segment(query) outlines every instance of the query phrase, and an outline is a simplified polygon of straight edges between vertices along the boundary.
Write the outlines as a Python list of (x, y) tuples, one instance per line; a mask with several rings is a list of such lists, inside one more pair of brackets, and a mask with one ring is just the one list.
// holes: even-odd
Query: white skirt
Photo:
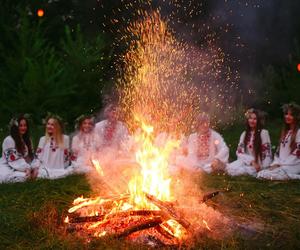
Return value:
[(73, 168), (70, 167), (61, 169), (52, 169), (44, 167), (40, 167), (39, 169), (38, 178), (54, 179), (66, 177), (66, 176), (74, 173)]
[(260, 178), (272, 180), (283, 180), (296, 179), (300, 179), (300, 165), (296, 165), (292, 166), (281, 166), (272, 170), (268, 170), (270, 169), (263, 170), (258, 173), (257, 178)]
[(255, 177), (256, 177), (257, 173), (255, 167), (247, 165), (242, 161), (238, 159), (238, 160), (235, 161), (231, 163), (227, 164), (226, 169), (227, 174), (233, 176), (245, 175), (249, 175)]

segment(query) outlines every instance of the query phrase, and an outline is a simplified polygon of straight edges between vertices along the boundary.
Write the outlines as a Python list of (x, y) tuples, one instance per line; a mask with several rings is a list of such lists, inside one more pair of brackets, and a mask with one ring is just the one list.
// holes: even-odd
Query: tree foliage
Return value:
[(7, 123), (10, 117), (18, 113), (31, 113), (35, 122), (40, 122), (42, 117), (49, 111), (57, 113), (63, 117), (70, 123), (80, 114), (98, 110), (101, 106), (101, 92), (105, 85), (110, 84), (104, 73), (110, 65), (110, 49), (106, 38), (103, 34), (87, 39), (78, 25), (75, 29), (68, 26), (62, 27), (63, 35), (58, 39), (60, 43), (54, 43), (46, 37), (47, 25), (42, 20), (33, 20), (31, 16), (21, 8), (12, 9), (6, 1), (7, 14), (2, 8), (0, 26), (1, 37), (0, 44), (0, 97), (1, 101), (0, 112), (1, 116), (0, 125)]

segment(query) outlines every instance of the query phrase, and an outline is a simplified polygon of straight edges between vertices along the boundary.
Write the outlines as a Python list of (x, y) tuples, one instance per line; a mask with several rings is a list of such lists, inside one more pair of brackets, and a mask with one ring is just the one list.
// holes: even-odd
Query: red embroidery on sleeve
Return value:
[(16, 159), (15, 155), (11, 154), (13, 155), (10, 155), (10, 159), (11, 161), (15, 161)]

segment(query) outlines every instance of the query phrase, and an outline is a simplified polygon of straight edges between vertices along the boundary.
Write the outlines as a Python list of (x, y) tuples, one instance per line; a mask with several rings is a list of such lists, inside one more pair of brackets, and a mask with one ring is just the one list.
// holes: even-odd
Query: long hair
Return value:
[(245, 152), (246, 150), (247, 144), (249, 143), (251, 136), (251, 129), (249, 125), (248, 119), (249, 119), (251, 114), (255, 114), (256, 115), (257, 123), (254, 133), (254, 139), (253, 146), (255, 157), (255, 162), (258, 162), (259, 158), (261, 161), (262, 157), (262, 147), (261, 132), (263, 128), (264, 122), (264, 120), (262, 116), (260, 111), (256, 109), (249, 109), (246, 114), (246, 131), (244, 141)]
[[(55, 116), (48, 116), (46, 119), (46, 125), (51, 118), (54, 122), (54, 125), (55, 131), (53, 135), (53, 137), (57, 145), (61, 148), (65, 147), (64, 146), (63, 131), (63, 124), (60, 118), (58, 118)], [(49, 139), (50, 141), (50, 136), (47, 131), (47, 129), (46, 127), (45, 133), (46, 139), (46, 143)]]
[[(28, 150), (28, 155), (31, 160), (33, 159), (33, 155), (32, 144), (30, 136), (29, 122), (27, 118), (22, 115), (21, 115), (15, 119), (12, 119), (10, 126), (10, 134), (14, 141), (18, 152), (19, 153), (23, 155), (25, 154), (25, 145), (27, 146)], [(19, 132), (19, 129), (20, 123), (23, 119), (25, 121), (27, 126), (27, 130), (25, 134), (21, 135)]]
[[(285, 115), (290, 111), (293, 117), (294, 117), (295, 125), (292, 132), (291, 138), (291, 142), (290, 147), (292, 153), (296, 148), (297, 146), (296, 142), (296, 138), (297, 132), (299, 128), (300, 116), (300, 106), (294, 103), (288, 103), (290, 104), (285, 104), (283, 107), (282, 106), (284, 115)], [(290, 129), (290, 127), (285, 121), (283, 127), (281, 131), (280, 141), (282, 141), (285, 137)]]

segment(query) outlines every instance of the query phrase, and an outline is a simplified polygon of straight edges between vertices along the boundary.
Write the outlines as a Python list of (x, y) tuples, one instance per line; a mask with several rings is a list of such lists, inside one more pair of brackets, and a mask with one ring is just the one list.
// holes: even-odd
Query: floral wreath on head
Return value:
[(205, 112), (202, 112), (198, 114), (197, 117), (197, 121), (210, 121), (210, 119), (211, 119), (209, 114)]
[(267, 114), (267, 113), (258, 109), (253, 108), (249, 108), (245, 113), (245, 118), (248, 119), (250, 118), (250, 115), (256, 112), (258, 117), (257, 117), (261, 122), (264, 125)]
[(284, 104), (282, 107), (283, 112), (286, 113), (287, 113), (289, 109), (292, 109), (294, 113), (293, 115), (294, 115), (298, 122), (300, 122), (300, 106), (294, 102), (290, 102), (292, 103)]
[(17, 115), (11, 118), (11, 121), (10, 119), (8, 126), (10, 130), (12, 126), (17, 126), (17, 127), (19, 126), (19, 122), (17, 121), (21, 118), (24, 118), (28, 120), (30, 119), (30, 114), (24, 113), (26, 114)]
[(82, 122), (86, 119), (90, 119), (94, 122), (93, 123), (95, 127), (95, 116), (92, 114), (83, 114), (81, 115), (75, 119), (75, 129), (78, 130), (80, 129), (80, 126)]
[(63, 120), (59, 115), (49, 112), (47, 112), (47, 116), (43, 119), (42, 118), (42, 122), (45, 126), (46, 125), (48, 120), (51, 118), (53, 118), (57, 120), (63, 130), (65, 125), (65, 124)]

